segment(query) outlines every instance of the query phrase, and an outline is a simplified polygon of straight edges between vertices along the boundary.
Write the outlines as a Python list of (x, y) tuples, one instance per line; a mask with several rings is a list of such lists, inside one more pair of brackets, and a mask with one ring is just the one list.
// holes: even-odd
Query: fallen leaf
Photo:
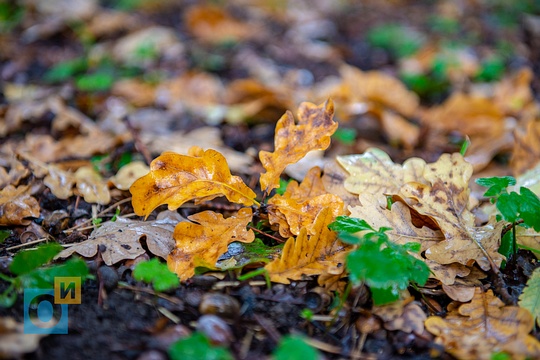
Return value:
[(0, 358), (5, 359), (23, 357), (24, 354), (33, 352), (37, 350), (39, 346), (40, 339), (48, 335), (46, 334), (28, 334), (24, 332), (24, 323), (19, 323), (10, 317), (2, 317), (0, 320)]
[(112, 95), (122, 97), (135, 106), (140, 107), (150, 106), (154, 103), (155, 99), (156, 86), (138, 79), (122, 79), (115, 81), (111, 90)]
[(514, 176), (522, 175), (524, 173), (528, 170), (534, 168), (535, 165), (539, 163), (540, 159), (540, 120), (531, 120), (516, 128), (514, 134), (515, 140), (510, 163)]
[(174, 248), (173, 231), (179, 220), (169, 217), (153, 221), (137, 221), (119, 217), (114, 222), (106, 222), (92, 232), (87, 240), (76, 244), (60, 252), (55, 258), (65, 258), (77, 253), (85, 257), (92, 257), (96, 255), (99, 248), (103, 261), (109, 266), (125, 259), (134, 259), (146, 253), (141, 241), (144, 240), (151, 253), (165, 259)]
[(83, 166), (74, 173), (74, 177), (76, 180), (76, 187), (78, 191), (84, 198), (87, 203), (95, 203), (103, 205), (109, 204), (111, 197), (107, 184), (97, 172), (91, 166)]
[(140, 178), (131, 186), (130, 191), (133, 197), (132, 201), (135, 213), (141, 216), (147, 216), (157, 207), (164, 204), (168, 204), (170, 210), (175, 210), (187, 201), (194, 200), (198, 203), (213, 199), (219, 196), (226, 196), (229, 201), (249, 206), (254, 205), (256, 195), (250, 188), (246, 186), (240, 177), (231, 175), (226, 160), (219, 152), (209, 149), (196, 156), (182, 155), (170, 152), (166, 152), (151, 162), (150, 173)]
[(334, 133), (338, 126), (333, 120), (334, 107), (332, 101), (328, 100), (327, 102), (318, 106), (311, 103), (305, 102), (300, 105), (298, 109), (298, 124), (295, 124), (294, 118), (291, 112), (287, 111), (278, 121), (275, 129), (274, 152), (261, 151), (259, 155), (262, 164), (266, 171), (260, 178), (261, 188), (268, 193), (275, 188), (279, 187), (279, 179), (282, 172), (288, 165), (296, 162), (306, 155), (309, 151), (316, 150), (325, 150), (330, 144), (330, 136)]
[(423, 175), (426, 165), (425, 161), (419, 158), (411, 158), (405, 161), (403, 165), (395, 164), (385, 152), (376, 148), (370, 148), (362, 154), (356, 155), (338, 156), (337, 161), (349, 174), (344, 184), (346, 190), (355, 194), (360, 194), (364, 193), (377, 194), (382, 197), (386, 194), (397, 194), (399, 190), (405, 183), (412, 182), (424, 182)]
[(463, 156), (456, 154), (444, 154), (434, 163), (427, 165), (423, 175), (430, 185), (411, 182), (404, 185), (399, 192), (399, 196), (408, 206), (417, 211), (420, 215), (428, 217), (435, 222), (442, 232), (446, 240), (442, 241), (426, 250), (425, 257), (441, 264), (449, 264), (455, 262), (468, 266), (472, 265), (472, 261), (476, 261), (483, 270), (489, 270), (494, 265), (498, 267), (504, 258), (498, 251), (501, 231), (504, 224), (500, 222), (487, 224), (483, 227), (475, 227), (475, 221), (474, 216), (468, 208), (469, 198), (469, 192), (468, 183), (472, 174), (472, 166), (464, 161)]
[(43, 180), (45, 186), (47, 186), (56, 197), (60, 199), (68, 199), (73, 193), (73, 187), (76, 181), (72, 173), (64, 171), (53, 165), (46, 166), (48, 173)]
[(419, 335), (424, 332), (424, 322), (427, 317), (425, 313), (417, 302), (411, 302), (404, 306), (398, 315), (390, 318), (381, 316), (381, 313), (386, 306), (376, 306), (372, 309), (374, 314), (380, 316), (384, 319), (384, 328), (391, 331), (400, 330), (406, 333), (414, 333)]
[(276, 194), (267, 202), (269, 219), (271, 224), (279, 224), (279, 229), (280, 235), (286, 238), (300, 233), (301, 228), (305, 227), (310, 235), (314, 235), (314, 229), (315, 219), (319, 213), (324, 208), (330, 208), (333, 217), (341, 215), (343, 211), (343, 201), (337, 196), (326, 192), (322, 183), (320, 168), (314, 167), (308, 173), (300, 185), (294, 180), (289, 183), (285, 192), (283, 195)]
[(397, 79), (380, 71), (374, 71), (364, 72), (357, 68), (347, 65), (340, 67), (342, 82), (331, 96), (336, 99), (336, 102), (346, 104), (352, 110), (351, 113), (355, 112), (353, 109), (362, 103), (366, 104), (367, 109), (377, 106), (393, 110), (407, 117), (413, 116), (417, 110), (419, 105), (419, 100), (417, 95), (406, 88), (404, 84)]
[(319, 212), (314, 224), (313, 229), (314, 235), (308, 236), (307, 228), (302, 228), (296, 239), (292, 237), (287, 240), (280, 258), (274, 260), (265, 266), (270, 277), (271, 281), (285, 284), (289, 284), (291, 280), (299, 280), (306, 276), (323, 274), (329, 268), (344, 264), (347, 246), (340, 242), (336, 233), (328, 229), (328, 225), (334, 218), (329, 208), (325, 208)]
[(504, 132), (504, 115), (501, 111), (489, 98), (464, 94), (465, 93), (455, 92), (441, 105), (433, 107), (426, 111), (422, 117), (422, 121), (431, 128), (441, 130), (448, 132), (456, 131), (464, 135), (468, 135), (472, 138), (475, 136), (490, 137), (494, 137)]
[[(530, 248), (535, 249), (540, 249), (540, 233), (536, 232), (533, 228), (525, 228), (517, 225), (516, 230), (516, 241), (518, 245), (523, 245)], [(538, 259), (540, 256), (540, 254), (534, 252), (535, 255)]]
[(119, 169), (116, 175), (110, 178), (109, 181), (113, 183), (115, 187), (121, 190), (128, 190), (135, 181), (145, 175), (150, 171), (148, 166), (144, 162), (140, 161), (133, 161)]
[(388, 142), (392, 145), (402, 145), (407, 149), (413, 149), (418, 143), (420, 136), (420, 128), (408, 121), (400, 115), (396, 113), (386, 110), (380, 111), (380, 119), (382, 128), (388, 139)]
[(31, 220), (27, 219), (28, 217), (39, 218), (41, 210), (38, 201), (29, 194), (29, 186), (21, 186), (15, 187), (11, 184), (0, 190), (0, 226), (27, 225), (31, 223)]
[(358, 196), (351, 193), (352, 192), (347, 191), (344, 185), (345, 181), (349, 174), (342, 166), (340, 166), (336, 160), (331, 160), (325, 163), (324, 169), (324, 173), (322, 177), (322, 181), (324, 185), (325, 190), (329, 193), (336, 195), (340, 197), (344, 203), (344, 207), (345, 211), (348, 211), (349, 206), (355, 206), (359, 204)]
[(526, 286), (523, 290), (519, 298), (519, 306), (523, 308), (528, 310), (532, 315), (539, 327), (540, 325), (540, 268), (537, 268), (532, 274), (528, 281)]
[(531, 83), (534, 75), (530, 68), (524, 67), (515, 73), (503, 79), (495, 85), (493, 97), (494, 102), (505, 114), (515, 116), (520, 116), (526, 106), (534, 102), (534, 96), (532, 92)]
[(214, 43), (218, 43), (226, 41), (241, 41), (249, 39), (257, 35), (257, 30), (250, 24), (233, 18), (223, 7), (208, 5), (194, 5), (188, 9), (185, 15), (185, 23), (188, 30), (200, 40), (204, 42)]
[(236, 215), (225, 219), (222, 214), (217, 213), (210, 211), (206, 211), (195, 214), (188, 217), (192, 222), (182, 222), (177, 225), (174, 231), (174, 238), (176, 242), (176, 247), (170, 254), (167, 259), (168, 267), (179, 276), (180, 280), (184, 281), (192, 277), (195, 273), (195, 268), (201, 266), (212, 269), (216, 269), (216, 264), (220, 256), (227, 251), (227, 246), (234, 241), (238, 241), (248, 243), (253, 242), (255, 236), (252, 230), (247, 230), (246, 228), (249, 222), (252, 221), (252, 212), (250, 208), (244, 208), (239, 210)]
[(224, 145), (221, 136), (221, 131), (215, 127), (205, 126), (193, 130), (189, 132), (179, 131), (175, 131), (164, 134), (154, 134), (147, 132), (141, 133), (141, 140), (147, 145), (149, 150), (156, 153), (162, 153), (168, 151), (186, 155), (190, 148), (204, 143), (206, 148), (215, 150), (221, 153), (227, 161), (231, 170), (245, 173), (249, 173), (248, 167), (253, 163), (253, 157), (243, 152), (236, 151)]
[(436, 341), (442, 343), (447, 351), (455, 357), (463, 359), (491, 359), (493, 353), (506, 352), (515, 359), (536, 358), (540, 357), (540, 342), (529, 334), (534, 326), (534, 321), (530, 313), (526, 310), (516, 306), (505, 306), (503, 302), (493, 295), (492, 289), (485, 292), (479, 287), (477, 287), (472, 302), (449, 308), (449, 312), (445, 318), (434, 316), (428, 318), (425, 322), (426, 329), (437, 337)]

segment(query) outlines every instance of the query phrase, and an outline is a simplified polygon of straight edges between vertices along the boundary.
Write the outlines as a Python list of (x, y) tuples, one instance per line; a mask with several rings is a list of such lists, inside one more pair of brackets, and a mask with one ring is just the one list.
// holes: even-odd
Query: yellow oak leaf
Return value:
[(322, 209), (326, 207), (330, 207), (333, 218), (343, 213), (343, 201), (337, 196), (326, 192), (321, 179), (321, 170), (317, 166), (308, 171), (304, 179), (300, 185), (295, 181), (291, 181), (283, 195), (276, 194), (267, 202), (269, 219), (271, 224), (279, 224), (279, 231), (281, 236), (285, 237), (289, 237), (300, 233), (301, 228), (306, 227), (309, 234), (313, 235), (315, 218)]
[(540, 358), (540, 342), (530, 334), (534, 324), (533, 318), (528, 311), (516, 306), (505, 306), (501, 300), (494, 296), (492, 289), (485, 292), (478, 286), (470, 303), (463, 304), (459, 306), (455, 303), (449, 304), (449, 312), (445, 318), (434, 316), (428, 318), (425, 322), (426, 329), (437, 337), (436, 342), (442, 343), (446, 351), (459, 359), (472, 359), (489, 360), (495, 352), (507, 352), (513, 359)]
[(425, 161), (419, 158), (411, 158), (405, 161), (403, 165), (395, 164), (385, 152), (376, 148), (371, 148), (362, 154), (356, 155), (338, 156), (337, 160), (350, 175), (345, 181), (344, 185), (346, 190), (352, 193), (357, 194), (367, 193), (384, 195), (385, 194), (397, 194), (402, 185), (410, 181), (424, 182), (423, 177), (424, 170), (426, 165)]
[(269, 274), (271, 281), (287, 284), (292, 280), (299, 280), (305, 276), (318, 275), (327, 272), (327, 270), (344, 264), (347, 247), (338, 238), (336, 233), (328, 229), (328, 225), (334, 218), (329, 207), (320, 211), (315, 221), (314, 228), (314, 235), (308, 236), (307, 229), (302, 228), (297, 238), (290, 237), (285, 244), (281, 257), (270, 262), (265, 267)]
[(504, 258), (498, 251), (503, 223), (490, 223), (482, 227), (475, 227), (475, 217), (468, 208), (469, 194), (468, 182), (472, 174), (472, 165), (466, 162), (459, 153), (453, 154), (443, 154), (437, 161), (426, 166), (423, 176), (429, 184), (413, 182), (406, 183), (400, 190), (398, 198), (407, 204), (419, 214), (427, 217), (434, 221), (443, 233), (445, 239), (427, 249), (425, 253), (426, 258), (433, 260), (441, 264), (450, 264), (455, 262), (470, 266), (475, 260), (483, 270), (489, 270), (493, 265), (498, 267)]
[(263, 191), (269, 192), (273, 189), (279, 187), (279, 179), (281, 174), (288, 165), (295, 163), (304, 157), (309, 151), (316, 150), (326, 150), (330, 144), (330, 136), (336, 131), (338, 124), (333, 121), (334, 107), (332, 100), (328, 99), (325, 103), (318, 106), (308, 102), (301, 103), (297, 113), (298, 121), (297, 125), (292, 114), (289, 110), (278, 120), (275, 131), (274, 152), (261, 151), (259, 155), (262, 164), (266, 171), (260, 178), (261, 187)]
[(227, 251), (227, 246), (234, 241), (238, 241), (248, 243), (252, 242), (255, 238), (253, 231), (245, 229), (252, 218), (252, 212), (250, 208), (241, 208), (236, 215), (225, 219), (222, 214), (209, 211), (198, 213), (187, 218), (195, 223), (187, 222), (181, 222), (177, 224), (173, 236), (176, 241), (176, 247), (169, 255), (167, 259), (168, 267), (178, 275), (181, 280), (185, 280), (191, 277), (195, 274), (195, 267), (200, 266), (214, 268), (219, 257)]
[(187, 201), (193, 200), (197, 203), (213, 199), (220, 196), (226, 196), (229, 201), (249, 206), (257, 204), (255, 200), (256, 194), (244, 183), (240, 177), (231, 175), (229, 168), (225, 159), (219, 152), (210, 149), (205, 151), (193, 151), (197, 156), (182, 155), (170, 152), (166, 152), (151, 162), (150, 173), (138, 179), (130, 188), (133, 198), (132, 202), (136, 215), (147, 216), (157, 207), (167, 203), (169, 210), (175, 210)]

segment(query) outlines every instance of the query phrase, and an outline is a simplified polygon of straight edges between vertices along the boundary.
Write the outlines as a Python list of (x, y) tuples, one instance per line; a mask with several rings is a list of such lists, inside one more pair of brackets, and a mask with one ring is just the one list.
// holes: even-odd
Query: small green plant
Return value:
[(16, 277), (9, 277), (0, 273), (0, 279), (9, 282), (8, 288), (0, 295), (0, 306), (5, 307), (11, 307), (16, 301), (18, 292), (26, 288), (34, 288), (47, 289), (53, 287), (55, 277), (69, 276), (72, 277), (80, 277), (83, 282), (88, 276), (88, 268), (83, 260), (76, 258), (71, 259), (62, 264), (44, 267), (64, 248), (56, 243), (48, 243), (33, 249), (21, 251), (15, 255), (9, 269)]
[[(378, 231), (371, 227), (365, 220), (343, 216), (338, 216), (334, 222), (329, 225), (330, 229), (338, 231), (343, 242), (358, 246), (348, 254), (346, 264), (350, 278), (353, 283), (365, 282), (370, 288), (373, 296), (373, 300), (376, 305), (380, 305), (392, 302), (399, 299), (400, 291), (406, 289), (411, 281), (423, 287), (429, 277), (430, 271), (427, 265), (422, 261), (408, 253), (420, 251), (420, 243), (411, 243), (400, 245), (391, 242), (386, 233), (391, 228), (381, 227)], [(362, 231), (362, 236), (352, 235)]]
[(345, 145), (350, 145), (354, 144), (357, 136), (357, 132), (356, 129), (348, 128), (338, 128), (335, 133), (334, 132), (333, 139), (334, 139)]
[(391, 24), (385, 24), (375, 27), (370, 30), (367, 35), (367, 40), (372, 46), (384, 49), (391, 53), (394, 56), (398, 58), (409, 56), (417, 52), (422, 46), (424, 42), (424, 39), (421, 34), (411, 29), (401, 25)]
[(516, 191), (508, 192), (508, 187), (516, 185), (515, 178), (508, 176), (503, 177), (493, 177), (476, 179), (476, 183), (489, 189), (484, 194), (484, 196), (490, 198), (490, 201), (495, 204), (498, 211), (497, 220), (503, 220), (511, 224), (511, 231), (506, 233), (501, 241), (500, 253), (511, 259), (517, 250), (516, 239), (516, 226), (522, 226), (528, 228), (533, 228), (536, 232), (540, 232), (540, 200), (536, 194), (526, 187), (520, 187), (518, 194)]
[(504, 74), (505, 70), (505, 62), (501, 57), (497, 56), (493, 56), (488, 58), (481, 63), (481, 67), (473, 79), (477, 81), (489, 82), (496, 81), (502, 78)]
[(11, 231), (9, 230), (0, 230), (0, 244), (1, 244), (11, 235)]
[(179, 280), (177, 275), (169, 270), (166, 264), (162, 263), (156, 258), (149, 261), (139, 263), (135, 268), (133, 274), (135, 279), (139, 281), (143, 281), (147, 283), (152, 283), (156, 292), (161, 292), (170, 290), (179, 286)]
[(273, 354), (273, 359), (278, 360), (316, 360), (321, 358), (321, 357), (317, 350), (311, 346), (307, 343), (304, 337), (296, 335), (289, 335), (282, 338)]
[(169, 357), (173, 360), (231, 360), (234, 358), (226, 348), (212, 345), (207, 337), (203, 334), (199, 332), (194, 332), (191, 336), (179, 340), (171, 345), (168, 351)]

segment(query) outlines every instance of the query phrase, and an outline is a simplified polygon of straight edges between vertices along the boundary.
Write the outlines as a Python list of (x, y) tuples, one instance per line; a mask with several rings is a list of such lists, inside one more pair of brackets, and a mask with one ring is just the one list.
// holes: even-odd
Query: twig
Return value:
[(247, 227), (253, 230), (254, 231), (266, 236), (273, 239), (278, 242), (281, 243), (283, 243), (287, 241), (282, 239), (281, 239), (267, 233), (266, 233), (263, 231), (252, 226), (248, 225)]
[(172, 303), (176, 305), (183, 305), (182, 301), (176, 298), (172, 297), (159, 293), (155, 292), (153, 289), (145, 288), (141, 288), (122, 283), (119, 283), (117, 287), (138, 292), (142, 292), (157, 296)]
[(46, 237), (42, 238), (35, 240), (22, 244), (17, 245), (6, 248), (6, 251), (9, 251), (17, 249), (23, 247), (39, 243), (45, 241), (50, 240), (50, 237)]
[[(125, 203), (132, 200), (131, 196), (115, 203), (99, 213), (95, 216), (99, 217), (105, 214), (116, 207)], [(92, 222), (93, 219), (89, 219), (71, 228), (67, 229), (63, 231), (64, 233), (68, 234), (76, 230), (84, 230), (80, 228), (87, 224)], [(126, 217), (129, 215), (126, 215), (122, 217)], [(89, 228), (93, 228), (95, 226), (93, 226)]]
[(253, 314), (254, 318), (257, 322), (265, 331), (275, 343), (279, 343), (281, 336), (277, 330), (270, 321), (265, 318), (258, 315), (259, 314)]

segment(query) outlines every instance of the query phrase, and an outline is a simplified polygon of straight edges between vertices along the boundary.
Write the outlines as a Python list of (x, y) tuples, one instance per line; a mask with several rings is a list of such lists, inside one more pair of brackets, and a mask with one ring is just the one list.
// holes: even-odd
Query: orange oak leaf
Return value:
[(275, 131), (274, 152), (261, 151), (259, 156), (262, 164), (266, 171), (260, 178), (261, 187), (263, 191), (269, 192), (273, 189), (279, 187), (279, 179), (281, 174), (288, 165), (295, 163), (304, 157), (309, 151), (316, 150), (325, 150), (330, 144), (330, 136), (336, 131), (338, 124), (333, 121), (334, 107), (332, 100), (328, 99), (325, 103), (318, 106), (314, 104), (307, 102), (300, 104), (297, 115), (298, 117), (298, 124), (296, 124), (292, 114), (289, 110), (281, 117), (277, 123)]
[(457, 358), (464, 359), (491, 359), (492, 354), (503, 351), (509, 354), (512, 359), (540, 358), (540, 342), (529, 334), (534, 325), (534, 320), (531, 314), (526, 310), (517, 306), (505, 306), (503, 302), (495, 296), (491, 289), (484, 293), (481, 288), (477, 286), (472, 302), (458, 306), (454, 303), (449, 304), (449, 313), (444, 319), (437, 316), (429, 317), (425, 322), (426, 329), (437, 337), (436, 341), (444, 345), (445, 350)]
[(299, 280), (305, 276), (318, 275), (327, 272), (327, 270), (344, 264), (347, 246), (340, 242), (336, 233), (328, 229), (328, 225), (334, 218), (330, 208), (325, 208), (319, 212), (313, 227), (314, 235), (308, 236), (307, 228), (302, 228), (297, 238), (290, 237), (285, 244), (281, 257), (270, 262), (265, 267), (269, 274), (271, 281), (287, 284), (292, 280)]
[(187, 201), (193, 200), (197, 203), (213, 199), (220, 196), (226, 196), (229, 201), (249, 206), (257, 203), (255, 199), (256, 195), (250, 188), (246, 186), (240, 177), (231, 175), (228, 165), (224, 157), (219, 152), (210, 149), (205, 151), (194, 151), (197, 156), (182, 155), (170, 152), (166, 152), (151, 162), (149, 173), (136, 181), (130, 188), (133, 198), (132, 202), (136, 215), (147, 216), (157, 207), (167, 203), (169, 210), (175, 210)]
[(252, 219), (252, 212), (250, 208), (241, 208), (236, 215), (225, 219), (222, 214), (210, 211), (206, 211), (189, 216), (188, 219), (197, 223), (181, 222), (176, 226), (173, 236), (176, 241), (176, 247), (169, 255), (167, 261), (168, 267), (178, 275), (181, 280), (185, 280), (191, 277), (195, 274), (195, 267), (200, 266), (214, 268), (219, 257), (227, 251), (227, 246), (234, 241), (238, 241), (248, 243), (252, 242), (255, 238), (253, 231), (246, 229), (247, 225)]
[(291, 181), (283, 195), (278, 194), (272, 197), (268, 202), (268, 210), (269, 220), (271, 224), (279, 224), (279, 231), (281, 236), (285, 237), (289, 237), (300, 233), (301, 228), (306, 227), (309, 234), (313, 235), (315, 218), (323, 208), (329, 207), (333, 216), (335, 217), (342, 214), (344, 205), (342, 200), (336, 195), (330, 194), (325, 191), (321, 178), (321, 168), (315, 167), (308, 171), (306, 176), (300, 185), (295, 181)]

